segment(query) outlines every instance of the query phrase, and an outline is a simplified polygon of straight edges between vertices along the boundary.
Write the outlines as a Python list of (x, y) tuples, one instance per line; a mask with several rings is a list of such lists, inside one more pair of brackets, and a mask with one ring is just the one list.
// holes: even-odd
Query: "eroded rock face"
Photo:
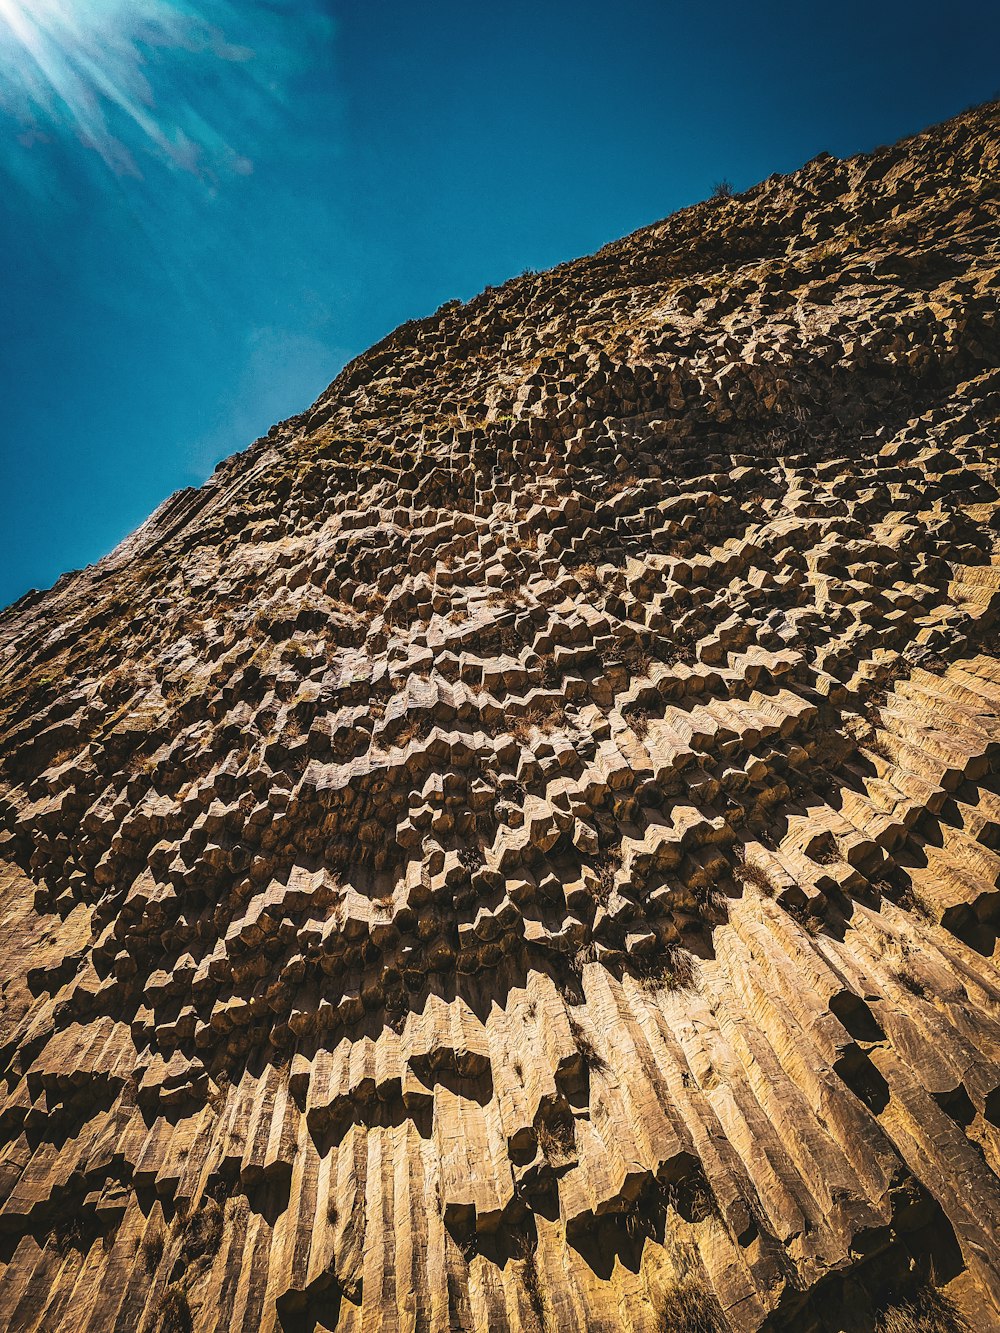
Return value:
[(1000, 125), (993, 105), (867, 158), (818, 160), (732, 200), (709, 201), (552, 273), (525, 276), (399, 330), (346, 369), (312, 409), (222, 465), (204, 489), (175, 496), (109, 559), (13, 606), (0, 620), (3, 1005), (0, 1033), (0, 1322), (12, 1329), (755, 1329), (991, 1328), (1000, 1325), (1000, 985), (995, 955), (1000, 886), (1000, 706), (998, 501)]

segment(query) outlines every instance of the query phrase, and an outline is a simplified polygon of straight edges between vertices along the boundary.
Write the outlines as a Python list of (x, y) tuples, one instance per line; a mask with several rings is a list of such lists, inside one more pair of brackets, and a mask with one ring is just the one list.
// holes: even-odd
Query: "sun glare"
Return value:
[[(254, 83), (253, 50), (229, 41), (225, 31), (255, 30), (259, 12), (255, 3), (237, 5), (227, 0), (47, 0), (0, 0), (0, 108), (21, 127), (14, 139), (26, 151), (41, 143), (68, 142), (96, 154), (115, 175), (141, 177), (149, 158), (212, 183), (225, 173), (246, 174), (251, 166), (243, 151), (230, 143), (236, 115), (244, 111), (261, 92)], [(212, 69), (226, 73), (213, 82)]]
[[(61, 26), (69, 28), (74, 27), (77, 9), (86, 15), (86, 5), (73, 5), (67, 0), (24, 0), (0, 0), (0, 21), (17, 41), (25, 44), (33, 35), (42, 34)], [(0, 39), (4, 34), (0, 28)]]
[(11, 36), (22, 42), (31, 31), (32, 24), (20, 0), (0, 0), (0, 22), (3, 26), (0, 30), (0, 39), (8, 40)]

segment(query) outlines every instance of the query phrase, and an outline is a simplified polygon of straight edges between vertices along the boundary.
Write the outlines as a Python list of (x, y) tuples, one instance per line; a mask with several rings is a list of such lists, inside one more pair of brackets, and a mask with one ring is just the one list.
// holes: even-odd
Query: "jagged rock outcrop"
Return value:
[(345, 369), (315, 405), (222, 465), (204, 488), (176, 495), (115, 553), (0, 616), (0, 926), (5, 960), (0, 1035), (0, 1324), (13, 1330), (493, 1329), (890, 1330), (1000, 1327), (1000, 728), (998, 428), (1000, 417), (1000, 113), (994, 104), (866, 158), (819, 157), (794, 175), (695, 206), (580, 261), (521, 278), (401, 328)]

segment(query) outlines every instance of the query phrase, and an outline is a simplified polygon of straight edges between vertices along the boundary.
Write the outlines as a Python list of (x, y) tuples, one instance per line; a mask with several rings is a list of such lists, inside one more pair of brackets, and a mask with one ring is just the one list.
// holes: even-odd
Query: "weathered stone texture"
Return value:
[(0, 918), (4, 963), (0, 1040), (0, 1324), (15, 1330), (658, 1330), (1000, 1328), (1000, 726), (998, 432), (1000, 417), (1000, 118), (991, 105), (868, 158), (822, 158), (733, 199), (701, 203), (579, 262), (521, 278), (401, 328), (347, 368), (314, 406), (220, 466), (205, 488), (175, 495), (113, 555), (0, 616)]

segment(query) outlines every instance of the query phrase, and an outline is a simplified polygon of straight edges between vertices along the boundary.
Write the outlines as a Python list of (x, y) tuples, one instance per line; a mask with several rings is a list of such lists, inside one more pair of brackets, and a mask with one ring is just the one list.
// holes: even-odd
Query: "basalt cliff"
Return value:
[(112, 555), (0, 615), (0, 1326), (57, 1333), (295, 1330), (926, 1333), (1000, 1328), (1000, 475), (1000, 105), (990, 105), (867, 157), (818, 157), (793, 174), (696, 205), (581, 260), (519, 278), (400, 328), (345, 369), (315, 404), (220, 466), (205, 487), (176, 494)]

